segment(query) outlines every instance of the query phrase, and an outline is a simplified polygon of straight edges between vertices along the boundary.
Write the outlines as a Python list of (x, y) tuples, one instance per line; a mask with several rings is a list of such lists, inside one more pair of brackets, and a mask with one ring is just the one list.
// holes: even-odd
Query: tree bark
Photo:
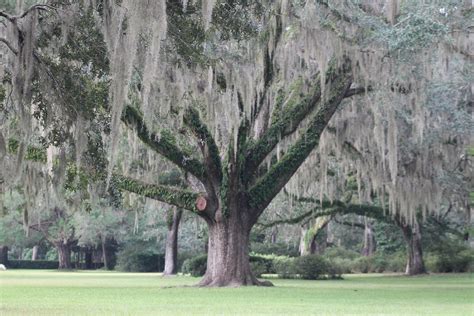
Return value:
[(33, 261), (36, 261), (37, 260), (39, 247), (38, 245), (35, 245), (32, 250), (32, 256), (31, 260)]
[(273, 226), (271, 232), (271, 241), (270, 239), (271, 244), (273, 244), (277, 243), (278, 229), (278, 227), (277, 226)]
[(104, 268), (108, 269), (108, 260), (106, 242), (106, 238), (102, 237), (101, 238), (102, 255), (102, 259), (104, 266)]
[(87, 270), (92, 270), (93, 268), (93, 252), (91, 248), (90, 247), (86, 247), (84, 250), (85, 256), (84, 255), (85, 264), (84, 268)]
[(372, 223), (370, 223), (366, 216), (365, 220), (364, 237), (364, 247), (362, 251), (363, 256), (371, 256), (375, 253), (376, 249), (376, 244), (375, 235), (374, 235)]
[(8, 265), (8, 246), (6, 246), (0, 245), (0, 263), (6, 265)]
[(306, 236), (308, 232), (308, 229), (306, 224), (300, 226), (300, 235), (299, 250), (300, 256), (303, 256), (308, 254), (308, 252), (305, 241)]
[(407, 252), (407, 263), (406, 270), (405, 274), (410, 275), (415, 275), (422, 274), (426, 273), (426, 269), (424, 263), (422, 251), (421, 236), (421, 230), (419, 225), (416, 219), (415, 219), (412, 225), (406, 224), (402, 225), (402, 230), (404, 238), (406, 242)]
[(199, 284), (201, 286), (224, 286), (235, 287), (249, 285), (271, 286), (272, 284), (267, 281), (259, 281), (254, 275), (251, 270), (249, 259), (249, 242), (250, 232), (253, 224), (245, 210), (229, 209), (229, 214), (227, 218), (223, 216), (217, 215), (215, 221), (208, 221), (209, 237), (209, 241), (207, 265), (207, 269), (204, 277)]
[(58, 252), (59, 267), (57, 268), (62, 269), (72, 269), (71, 261), (70, 256), (71, 258), (71, 251), (69, 243), (57, 242), (55, 245)]
[(163, 273), (164, 276), (169, 276), (177, 274), (177, 265), (178, 243), (178, 234), (179, 224), (181, 219), (182, 213), (182, 209), (173, 208), (172, 214), (168, 220), (168, 229), (166, 242), (165, 255), (165, 267)]

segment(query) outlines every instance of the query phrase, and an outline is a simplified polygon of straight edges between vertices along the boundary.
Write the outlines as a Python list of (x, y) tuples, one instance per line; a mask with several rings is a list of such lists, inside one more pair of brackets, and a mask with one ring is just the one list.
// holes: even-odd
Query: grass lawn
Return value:
[(159, 274), (150, 273), (146, 274), (96, 271), (65, 272), (32, 270), (11, 270), (0, 273), (0, 315), (183, 315), (276, 315), (469, 315), (474, 315), (474, 274), (436, 275), (417, 277), (410, 277), (387, 275), (347, 275), (344, 280), (327, 281), (272, 280), (276, 286), (271, 288), (205, 288), (185, 287), (197, 283), (198, 279), (189, 277), (162, 278)]

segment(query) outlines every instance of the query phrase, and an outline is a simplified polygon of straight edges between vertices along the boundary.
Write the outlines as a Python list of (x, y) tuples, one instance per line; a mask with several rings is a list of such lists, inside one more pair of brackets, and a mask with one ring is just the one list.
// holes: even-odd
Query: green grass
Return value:
[(408, 315), (474, 315), (474, 291), (473, 274), (439, 275), (412, 277), (381, 275), (349, 275), (343, 280), (328, 281), (274, 280), (275, 288), (198, 288), (185, 286), (196, 284), (199, 279), (188, 277), (163, 278), (157, 274), (120, 273), (99, 271), (91, 272), (69, 272), (22, 270), (10, 270), (0, 273), (0, 315), (167, 315), (263, 315)]

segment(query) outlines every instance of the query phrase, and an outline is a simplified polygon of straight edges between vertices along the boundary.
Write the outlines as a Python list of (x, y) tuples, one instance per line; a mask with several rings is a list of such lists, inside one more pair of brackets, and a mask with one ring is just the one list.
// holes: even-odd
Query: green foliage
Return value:
[(295, 272), (300, 275), (301, 278), (310, 280), (314, 280), (323, 278), (328, 271), (329, 266), (329, 262), (323, 257), (318, 255), (309, 255), (296, 258), (294, 264), (295, 268)]
[(121, 250), (117, 255), (118, 258), (117, 263), (117, 270), (129, 272), (159, 272), (163, 271), (164, 267), (164, 255), (155, 253), (150, 251), (144, 252), (140, 252), (132, 247), (127, 247)]
[(294, 245), (288, 245), (284, 243), (264, 243), (253, 242), (251, 245), (251, 251), (258, 254), (267, 255), (286, 256), (295, 257), (299, 255), (298, 248)]
[(339, 265), (337, 261), (318, 255), (309, 255), (305, 256), (292, 258), (275, 258), (273, 262), (274, 269), (280, 278), (288, 279), (299, 278), (310, 280), (325, 279), (339, 279), (344, 272), (344, 267)]
[(46, 149), (42, 148), (32, 147), (34, 146), (28, 146), (26, 151), (25, 158), (27, 160), (44, 163), (46, 163), (47, 159), (46, 153)]
[(9, 140), (8, 138), (8, 151), (12, 154), (17, 154), (20, 143), (18, 140), (10, 138)]
[(470, 272), (474, 271), (474, 250), (460, 243), (452, 242), (450, 243), (446, 243), (439, 245), (435, 251), (426, 255), (426, 265), (428, 270), (432, 272), (439, 272), (443, 273), (450, 272)]
[(6, 97), (6, 90), (4, 86), (0, 82), (0, 105), (3, 104), (4, 101)]
[(400, 251), (388, 253), (378, 251), (372, 256), (366, 257), (357, 252), (340, 247), (333, 247), (326, 250), (324, 256), (330, 263), (330, 267), (335, 267), (341, 273), (370, 273), (393, 272), (404, 272), (406, 263), (406, 255), (404, 251)]
[(205, 274), (207, 267), (207, 255), (200, 255), (195, 257), (188, 259), (183, 262), (182, 269), (182, 273), (186, 274), (190, 274), (190, 275), (195, 277), (202, 276)]
[(278, 258), (274, 260), (273, 264), (275, 271), (277, 274), (279, 278), (287, 279), (290, 278), (294, 278), (296, 273), (295, 267), (294, 262), (295, 264), (295, 259), (293, 258)]
[(405, 242), (402, 234), (400, 228), (392, 223), (388, 223), (383, 221), (376, 221), (374, 224), (374, 231), (375, 239), (377, 242), (377, 251), (389, 254), (405, 250)]
[[(250, 256), (250, 261), (251, 269), (254, 275), (258, 277), (265, 273), (275, 273), (274, 264), (275, 256), (268, 256), (256, 254)], [(181, 271), (185, 274), (189, 274), (192, 276), (202, 276), (205, 274), (207, 267), (207, 255), (199, 255), (192, 258), (186, 259), (183, 263)]]
[(7, 268), (12, 269), (58, 269), (59, 265), (59, 261), (39, 260), (32, 261), (30, 260), (9, 260), (7, 266)]
[(267, 273), (275, 273), (273, 263), (276, 257), (277, 256), (271, 256), (257, 255), (255, 254), (250, 256), (250, 261), (251, 269), (255, 276), (260, 277), (262, 274)]

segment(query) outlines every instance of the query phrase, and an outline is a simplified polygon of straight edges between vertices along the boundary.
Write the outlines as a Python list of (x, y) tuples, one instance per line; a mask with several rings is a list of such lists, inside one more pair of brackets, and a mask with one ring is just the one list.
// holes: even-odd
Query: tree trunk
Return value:
[(104, 266), (105, 269), (109, 269), (109, 266), (107, 252), (106, 242), (106, 238), (102, 237), (101, 237), (102, 255), (102, 259)]
[(267, 281), (259, 281), (253, 274), (250, 267), (249, 258), (249, 238), (252, 225), (247, 212), (243, 210), (230, 209), (229, 214), (227, 218), (221, 215), (216, 215), (216, 221), (208, 221), (209, 237), (209, 241), (207, 265), (207, 269), (204, 277), (199, 284), (201, 286), (226, 286), (235, 287), (247, 285), (254, 285), (271, 286), (272, 284)]
[(84, 261), (85, 259), (85, 267), (83, 267), (87, 270), (89, 270), (93, 269), (93, 252), (91, 248), (90, 247), (86, 247), (84, 250), (85, 256)]
[(38, 245), (35, 245), (32, 250), (32, 256), (31, 260), (33, 261), (36, 261), (37, 260), (39, 247)]
[(182, 209), (173, 208), (172, 215), (168, 222), (168, 229), (166, 242), (165, 257), (165, 267), (163, 273), (164, 276), (169, 276), (177, 274), (177, 264), (178, 242), (178, 234), (179, 224), (181, 219), (182, 213)]
[(277, 226), (273, 226), (271, 232), (271, 238), (270, 242), (273, 244), (277, 243), (278, 228)]
[(6, 246), (0, 245), (0, 264), (8, 265), (8, 246)]
[(71, 260), (70, 261), (71, 253), (70, 245), (66, 243), (66, 244), (62, 242), (56, 242), (55, 245), (58, 252), (59, 267), (57, 268), (62, 269), (72, 269)]
[(300, 227), (300, 237), (299, 250), (300, 256), (303, 256), (308, 254), (308, 248), (307, 250), (305, 239), (308, 232), (308, 229), (306, 224)]
[(421, 230), (416, 218), (412, 226), (407, 224), (402, 225), (402, 230), (404, 238), (406, 242), (407, 252), (407, 258), (406, 275), (414, 275), (426, 273), (426, 270), (423, 259), (421, 239)]
[[(312, 254), (322, 254), (327, 247), (328, 231), (328, 225), (331, 217), (327, 216), (323, 216), (317, 218), (314, 223), (308, 224), (301, 226), (300, 247), (299, 245), (300, 255), (302, 256)], [(323, 231), (324, 233), (323, 241), (318, 245), (317, 238)], [(310, 225), (309, 229), (306, 225)]]
[(364, 239), (364, 247), (362, 251), (363, 256), (371, 256), (375, 253), (376, 249), (376, 244), (375, 235), (374, 235), (372, 223), (370, 223), (366, 216), (365, 218)]

